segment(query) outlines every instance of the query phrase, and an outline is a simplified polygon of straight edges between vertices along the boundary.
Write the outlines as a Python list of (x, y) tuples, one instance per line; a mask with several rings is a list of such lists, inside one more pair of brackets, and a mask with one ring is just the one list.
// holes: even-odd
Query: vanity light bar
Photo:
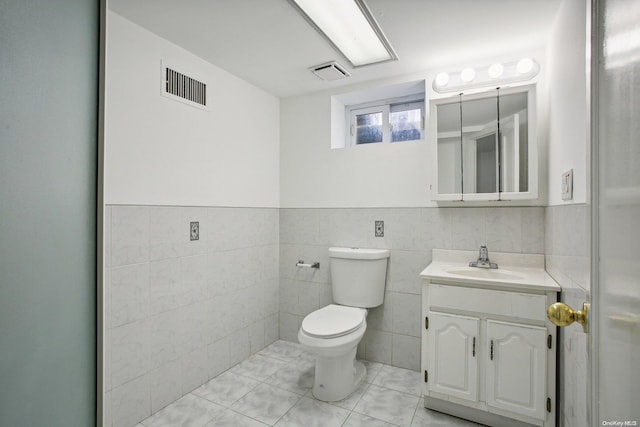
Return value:
[(530, 58), (524, 58), (520, 60), (506, 63), (495, 63), (488, 66), (473, 68), (466, 68), (460, 71), (452, 72), (442, 72), (436, 75), (432, 85), (433, 89), (439, 93), (457, 92), (474, 88), (530, 80), (538, 74), (540, 68), (537, 62)]

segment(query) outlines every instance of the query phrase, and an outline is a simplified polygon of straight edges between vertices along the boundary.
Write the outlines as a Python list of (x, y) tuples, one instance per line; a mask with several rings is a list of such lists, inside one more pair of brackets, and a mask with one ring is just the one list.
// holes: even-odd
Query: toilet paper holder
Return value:
[(306, 263), (302, 260), (298, 260), (296, 264), (296, 267), (303, 268), (312, 268), (319, 269), (320, 267), (320, 263), (318, 262), (310, 263)]

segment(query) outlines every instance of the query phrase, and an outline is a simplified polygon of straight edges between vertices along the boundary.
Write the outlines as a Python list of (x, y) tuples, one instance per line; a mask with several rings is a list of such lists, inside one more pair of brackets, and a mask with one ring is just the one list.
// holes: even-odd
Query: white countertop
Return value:
[(544, 255), (536, 254), (521, 254), (489, 252), (490, 261), (498, 264), (498, 269), (488, 269), (469, 267), (469, 262), (477, 260), (478, 251), (441, 250), (434, 248), (432, 256), (432, 263), (420, 273), (421, 277), (429, 280), (433, 283), (441, 283), (465, 286), (484, 287), (490, 287), (496, 289), (525, 290), (536, 291), (551, 291), (560, 292), (561, 288), (557, 283), (544, 269)]

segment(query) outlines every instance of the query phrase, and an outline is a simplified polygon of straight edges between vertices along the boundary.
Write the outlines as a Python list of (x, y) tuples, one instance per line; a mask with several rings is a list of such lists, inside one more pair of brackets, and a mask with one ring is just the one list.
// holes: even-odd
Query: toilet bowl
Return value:
[(357, 346), (363, 337), (366, 330), (366, 317), (368, 313), (366, 309), (331, 304), (306, 316), (302, 323), (298, 336), (299, 342), (306, 350), (315, 355), (316, 359), (315, 379), (312, 393), (317, 399), (325, 401), (336, 401), (344, 399), (359, 387), (366, 374), (366, 370), (363, 364), (355, 360)]
[(385, 249), (346, 248), (332, 247), (329, 251), (332, 293), (335, 304), (331, 304), (307, 315), (302, 322), (298, 335), (298, 339), (302, 346), (316, 357), (316, 364), (314, 384), (312, 392), (315, 398), (325, 401), (336, 401), (344, 399), (357, 389), (366, 375), (366, 370), (363, 364), (355, 360), (357, 348), (366, 330), (367, 309), (382, 305), (384, 300), (384, 292), (389, 251)]

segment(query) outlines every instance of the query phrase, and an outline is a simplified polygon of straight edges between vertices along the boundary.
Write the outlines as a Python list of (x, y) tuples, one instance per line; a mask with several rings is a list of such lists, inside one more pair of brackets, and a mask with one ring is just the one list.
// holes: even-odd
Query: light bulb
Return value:
[(517, 70), (519, 73), (524, 74), (528, 73), (532, 70), (534, 65), (533, 61), (529, 58), (523, 58), (518, 62), (517, 66)]
[(502, 64), (497, 63), (492, 65), (491, 65), (488, 70), (488, 74), (491, 78), (495, 78), (494, 79), (499, 77), (503, 74), (504, 68)]
[(441, 87), (442, 87), (446, 86), (449, 82), (449, 75), (446, 73), (442, 72), (436, 75), (435, 82), (436, 86)]
[(475, 70), (472, 68), (467, 68), (463, 70), (462, 71), (460, 75), (461, 80), (467, 83), (472, 81), (475, 77)]

